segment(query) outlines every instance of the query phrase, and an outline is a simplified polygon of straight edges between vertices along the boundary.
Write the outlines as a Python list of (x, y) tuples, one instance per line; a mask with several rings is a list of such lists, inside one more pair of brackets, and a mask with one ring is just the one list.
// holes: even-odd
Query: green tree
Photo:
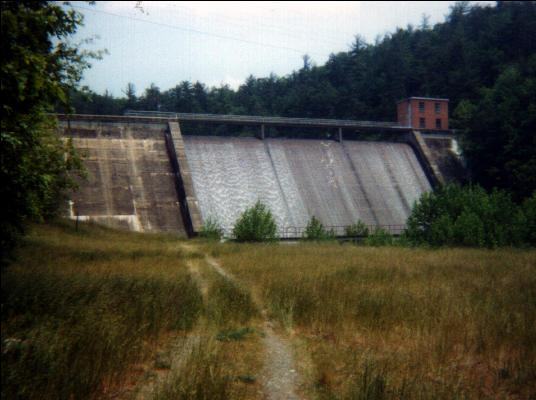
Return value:
[(530, 243), (531, 232), (528, 228), (533, 223), (534, 205), (527, 201), (524, 209), (512, 201), (510, 195), (504, 191), (494, 190), (489, 194), (480, 186), (472, 186), (462, 187), (454, 184), (440, 187), (433, 192), (423, 194), (413, 208), (407, 223), (406, 237), (412, 244), (428, 244), (433, 246), (456, 245), (479, 247), (485, 246), (490, 247), (515, 246)]
[(275, 221), (269, 209), (258, 200), (257, 203), (252, 207), (244, 211), (240, 218), (237, 221), (233, 229), (233, 235), (238, 241), (245, 242), (249, 242), (272, 241), (277, 240), (276, 232), (277, 228)]
[(135, 92), (135, 86), (134, 84), (129, 82), (124, 93), (125, 93), (127, 100), (125, 106), (126, 110), (134, 110), (137, 104), (137, 100)]
[(326, 230), (321, 222), (313, 215), (307, 226), (303, 234), (303, 238), (306, 240), (314, 240), (316, 241), (331, 240), (335, 238), (335, 234), (333, 230)]
[(499, 77), (491, 89), (481, 89), (482, 96), (478, 102), (462, 101), (455, 111), (455, 116), (464, 133), (462, 148), (475, 181), (489, 189), (495, 187), (511, 190), (517, 200), (529, 197), (536, 186), (536, 55), (534, 55), (526, 73), (522, 73), (516, 66), (509, 67)]
[(140, 104), (143, 110), (152, 111), (158, 111), (161, 109), (162, 99), (162, 95), (160, 91), (160, 88), (153, 83), (151, 83), (150, 87), (145, 89), (145, 93), (140, 100)]
[(59, 103), (67, 106), (69, 90), (77, 87), (84, 69), (89, 67), (88, 57), (99, 57), (99, 54), (85, 52), (67, 44), (65, 39), (74, 33), (82, 21), (82, 16), (73, 10), (67, 10), (52, 2), (36, 1), (1, 2), (2, 61), (1, 78), (2, 113), (1, 118), (1, 197), (3, 201), (0, 237), (3, 255), (8, 254), (16, 242), (16, 238), (24, 231), (25, 223), (32, 220), (40, 220), (57, 212), (64, 189), (76, 187), (72, 174), (83, 166), (71, 142), (62, 140), (54, 134), (55, 119), (48, 114)]

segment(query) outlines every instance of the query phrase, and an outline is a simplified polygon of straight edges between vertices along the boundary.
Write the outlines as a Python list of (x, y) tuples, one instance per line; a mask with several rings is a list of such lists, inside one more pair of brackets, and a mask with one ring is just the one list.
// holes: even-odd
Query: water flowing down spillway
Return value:
[(361, 220), (368, 225), (400, 225), (405, 223), (414, 201), (425, 191), (432, 189), (411, 147), (407, 144), (379, 142), (338, 142), (323, 140), (269, 139), (263, 141), (253, 138), (224, 138), (218, 137), (184, 136), (184, 144), (202, 219), (216, 221), (229, 233), (244, 210), (252, 206), (258, 199), (270, 209), (283, 236), (293, 236), (293, 230), (305, 227), (314, 215), (327, 227), (351, 225)]

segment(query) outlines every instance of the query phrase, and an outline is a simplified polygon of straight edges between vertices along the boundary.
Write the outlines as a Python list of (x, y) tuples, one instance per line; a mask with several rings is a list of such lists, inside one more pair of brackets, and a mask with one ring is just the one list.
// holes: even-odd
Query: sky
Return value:
[[(258, 78), (271, 75), (285, 76), (303, 67), (303, 56), (307, 54), (313, 65), (324, 65), (330, 55), (349, 50), (358, 35), (368, 43), (373, 43), (387, 34), (411, 25), (417, 29), (427, 15), (429, 25), (443, 22), (455, 1), (412, 2), (408, 1), (386, 2), (268, 2), (234, 2), (98, 1), (91, 5), (86, 2), (71, 2), (72, 8), (84, 15), (84, 24), (70, 40), (89, 50), (108, 50), (101, 60), (91, 60), (92, 68), (85, 71), (82, 83), (98, 94), (104, 94), (106, 90), (115, 97), (123, 97), (128, 83), (133, 83), (138, 97), (153, 83), (164, 92), (183, 81), (200, 82), (210, 88), (227, 85), (236, 90), (250, 74)], [(496, 2), (479, 1), (470, 3), (491, 4)], [(92, 39), (92, 43), (83, 43), (88, 39)]]

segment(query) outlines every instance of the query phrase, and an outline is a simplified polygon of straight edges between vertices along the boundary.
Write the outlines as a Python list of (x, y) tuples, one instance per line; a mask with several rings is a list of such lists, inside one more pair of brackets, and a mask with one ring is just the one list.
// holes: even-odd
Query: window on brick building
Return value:
[(424, 112), (425, 110), (425, 102), (419, 102), (419, 110), (420, 112)]
[(425, 118), (419, 118), (419, 127), (421, 128), (425, 128)]
[(435, 111), (436, 113), (440, 113), (441, 111), (441, 103), (435, 103)]
[(441, 119), (436, 119), (436, 129), (441, 129)]

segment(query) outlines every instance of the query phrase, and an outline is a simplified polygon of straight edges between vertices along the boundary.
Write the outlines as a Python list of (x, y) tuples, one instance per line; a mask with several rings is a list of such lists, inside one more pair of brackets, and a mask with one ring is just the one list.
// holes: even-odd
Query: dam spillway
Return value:
[(260, 200), (270, 209), (276, 221), (280, 237), (300, 237), (313, 216), (319, 219), (326, 228), (335, 228), (335, 234), (344, 234), (344, 227), (361, 221), (371, 227), (379, 225), (397, 234), (401, 231), (415, 201), (439, 182), (445, 181), (436, 161), (451, 152), (445, 143), (435, 146), (437, 139), (430, 135), (425, 138), (418, 131), (396, 129), (396, 142), (380, 141), (343, 141), (339, 129), (339, 140), (227, 137), (182, 135), (176, 118), (115, 116), (68, 115), (60, 117), (58, 129), (60, 136), (73, 139), (75, 147), (87, 153), (85, 164), (89, 171), (89, 182), (80, 181), (80, 191), (71, 193), (63, 215), (70, 217), (143, 232), (169, 232), (184, 236), (195, 236), (209, 220), (218, 223), (229, 237), (236, 221), (245, 210)]
[(260, 200), (270, 209), (282, 235), (299, 235), (314, 215), (327, 227), (342, 227), (362, 221), (368, 225), (404, 225), (413, 204), (423, 192), (432, 189), (411, 147), (403, 143), (371, 142), (338, 142), (326, 140), (268, 139), (261, 141), (254, 138), (224, 138), (201, 136), (183, 136), (184, 145), (201, 216), (204, 221), (211, 220), (217, 222), (228, 234), (242, 212)]

